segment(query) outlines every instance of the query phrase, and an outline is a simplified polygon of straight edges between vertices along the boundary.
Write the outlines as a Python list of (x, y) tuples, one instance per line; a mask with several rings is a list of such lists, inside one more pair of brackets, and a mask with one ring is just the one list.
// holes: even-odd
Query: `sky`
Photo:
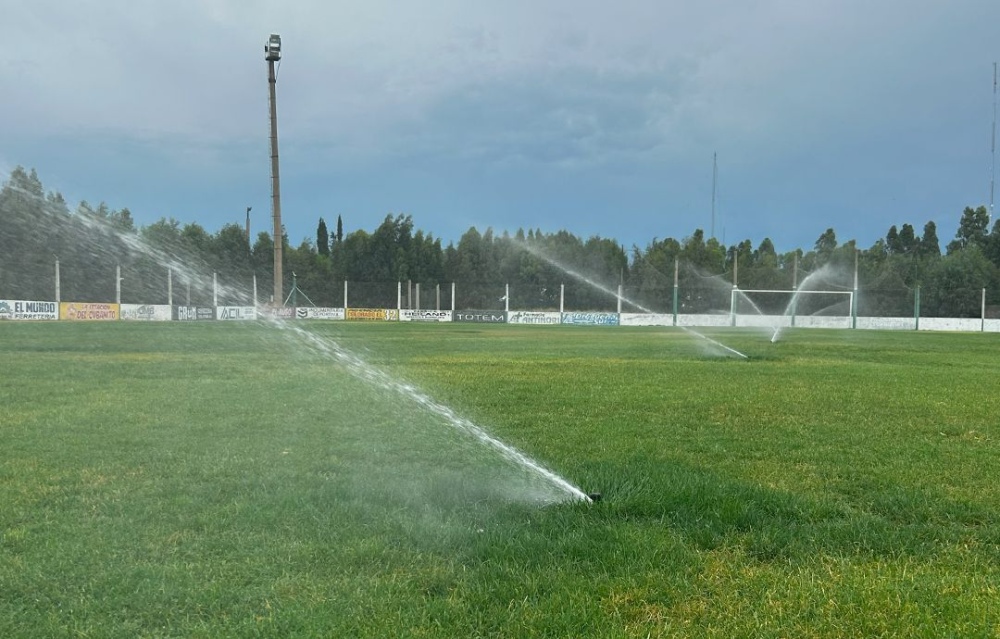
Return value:
[(243, 225), (250, 205), (252, 234), (272, 230), (266, 41), (271, 32), (283, 37), (277, 89), (282, 221), (293, 245), (315, 237), (319, 217), (333, 230), (340, 215), (346, 232), (375, 229), (387, 215), (411, 214), (416, 228), (455, 244), (470, 227), (513, 233), (520, 228), (615, 239), (628, 250), (668, 237), (683, 239), (699, 228), (728, 245), (770, 238), (779, 252), (811, 248), (827, 228), (867, 249), (893, 225), (936, 223), (942, 246), (954, 236), (963, 207), (988, 205), (993, 169), (994, 63), (1000, 59), (1000, 3), (995, 0), (706, 0), (695, 2), (640, 0), (393, 1), (259, 0), (0, 0), (7, 53), (0, 62), (0, 177), (17, 165), (36, 169), (47, 190), (61, 192), (71, 204), (105, 202), (116, 210), (127, 206), (140, 226), (170, 217), (214, 232), (229, 222)]

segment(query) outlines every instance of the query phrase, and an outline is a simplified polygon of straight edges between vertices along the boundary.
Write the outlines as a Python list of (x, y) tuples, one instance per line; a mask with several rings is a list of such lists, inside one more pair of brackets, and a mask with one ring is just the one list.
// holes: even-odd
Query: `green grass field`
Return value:
[(542, 504), (560, 493), (401, 394), (361, 379), (287, 329), (240, 323), (5, 323), (0, 332), (0, 637), (621, 637), (1000, 636), (1000, 340), (997, 335), (791, 330), (775, 345), (761, 332), (716, 329), (709, 335), (751, 356), (749, 360), (714, 357), (693, 337), (674, 329), (317, 323), (304, 325), (524, 451), (587, 492), (603, 492), (602, 502)]

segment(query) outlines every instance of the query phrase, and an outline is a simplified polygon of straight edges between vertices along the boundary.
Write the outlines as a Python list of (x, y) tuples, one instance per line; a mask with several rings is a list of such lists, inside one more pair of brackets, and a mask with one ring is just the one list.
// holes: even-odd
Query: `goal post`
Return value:
[(741, 289), (734, 287), (731, 292), (731, 300), (730, 313), (732, 326), (736, 326), (738, 317), (758, 317), (769, 325), (779, 323), (796, 327), (796, 320), (808, 317), (812, 319), (809, 325), (820, 325), (842, 319), (851, 320), (854, 312), (854, 290), (819, 290)]

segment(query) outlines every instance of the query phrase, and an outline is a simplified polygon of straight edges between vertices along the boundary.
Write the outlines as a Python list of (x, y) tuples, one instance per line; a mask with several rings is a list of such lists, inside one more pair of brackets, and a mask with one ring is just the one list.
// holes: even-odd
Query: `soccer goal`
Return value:
[(736, 326), (736, 318), (758, 317), (771, 319), (784, 318), (783, 322), (795, 327), (798, 318), (802, 325), (812, 324), (823, 325), (831, 320), (851, 317), (854, 301), (854, 292), (850, 290), (790, 290), (744, 289), (733, 288), (731, 294), (731, 315)]

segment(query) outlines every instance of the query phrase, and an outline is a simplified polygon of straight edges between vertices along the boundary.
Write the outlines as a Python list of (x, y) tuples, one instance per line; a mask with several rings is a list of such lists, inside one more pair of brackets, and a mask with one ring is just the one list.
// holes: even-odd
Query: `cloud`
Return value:
[[(184, 137), (199, 145), (260, 135), (266, 111), (266, 84), (262, 45), (269, 31), (283, 33), (286, 55), (278, 76), (280, 120), (288, 139), (328, 140), (357, 152), (397, 151), (402, 132), (430, 125), (454, 103), (484, 110), (481, 124), (488, 124), (500, 108), (512, 109), (504, 124), (522, 114), (526, 129), (559, 118), (554, 103), (563, 100), (561, 128), (569, 138), (579, 138), (581, 127), (606, 124), (611, 109), (628, 112), (629, 125), (620, 129), (627, 139), (641, 123), (661, 144), (684, 151), (713, 136), (756, 145), (793, 125), (802, 134), (812, 124), (852, 120), (858, 112), (919, 75), (910, 65), (935, 57), (924, 51), (929, 35), (945, 21), (964, 28), (976, 15), (936, 3), (791, 2), (775, 0), (751, 3), (711, 2), (679, 7), (648, 0), (613, 4), (591, 1), (511, 2), (489, 8), (455, 0), (410, 5), (378, 0), (346, 6), (320, 2), (281, 3), (182, 0), (177, 2), (93, 0), (70, 3), (40, 0), (11, 6), (12, 46), (19, 56), (4, 66), (3, 75), (16, 78), (13, 103), (3, 107), (3, 116), (45, 133), (89, 130), (121, 132), (139, 138)], [(601, 131), (612, 146), (617, 127)], [(508, 90), (521, 99), (496, 101)]]
[(738, 234), (801, 223), (803, 199), (836, 217), (859, 201), (892, 214), (892, 206), (915, 207), (936, 197), (960, 198), (974, 188), (973, 162), (988, 163), (989, 94), (986, 78), (1000, 53), (995, 36), (1000, 7), (994, 0), (933, 1), (771, 0), (670, 3), (654, 0), (473, 3), (465, 1), (333, 3), (305, 0), (284, 3), (228, 0), (76, 0), (5, 1), (6, 42), (13, 54), (0, 63), (0, 83), (10, 89), (0, 108), (8, 161), (26, 162), (17, 154), (47, 148), (80, 148), (72, 157), (100, 156), (103, 169), (172, 180), (206, 171), (222, 183), (242, 175), (241, 202), (250, 184), (266, 184), (267, 90), (263, 43), (271, 31), (283, 35), (284, 59), (279, 68), (278, 105), (283, 174), (314, 186), (336, 182), (346, 198), (354, 182), (370, 185), (373, 195), (353, 194), (356, 207), (383, 207), (393, 189), (403, 196), (425, 191), (427, 207), (447, 205), (452, 189), (475, 202), (475, 188), (485, 188), (497, 212), (541, 198), (553, 210), (561, 197), (578, 209), (629, 205), (656, 214), (674, 210), (683, 234), (691, 231), (690, 212), (708, 198), (712, 152), (720, 152), (722, 202), (749, 211)]

